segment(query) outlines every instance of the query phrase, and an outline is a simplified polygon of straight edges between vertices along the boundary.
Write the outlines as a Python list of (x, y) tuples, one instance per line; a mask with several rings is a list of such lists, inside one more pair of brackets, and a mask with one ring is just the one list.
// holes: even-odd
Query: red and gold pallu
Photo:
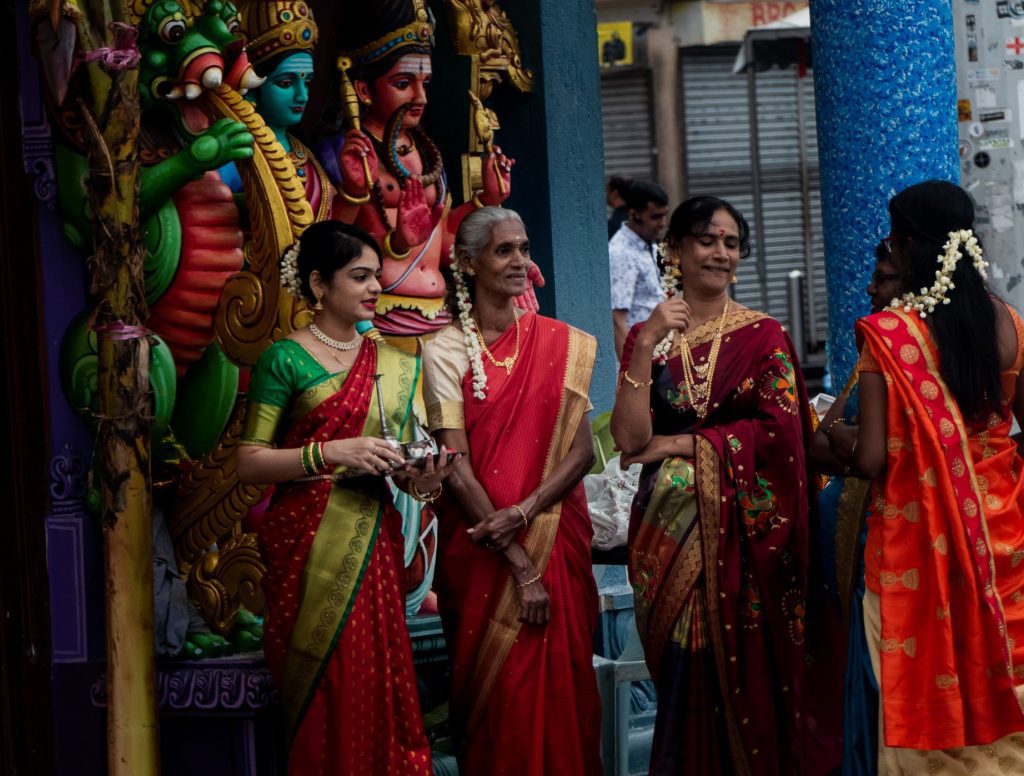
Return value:
[[(1018, 561), (997, 538), (999, 534), (1021, 538), (1020, 464), (1008, 435), (1009, 412), (972, 435), (940, 373), (937, 350), (920, 316), (887, 310), (858, 321), (857, 335), (877, 364), (887, 383), (887, 472), (874, 484), (874, 510), (869, 522), (868, 584), (879, 592), (881, 612), (881, 689), (885, 746), (932, 750), (986, 744), (1024, 729), (1024, 716), (1014, 691), (1014, 674), (1024, 642), (1020, 574), (1012, 570)], [(997, 468), (1015, 476), (999, 477)]]
[[(264, 644), (268, 666), (281, 692), (289, 742), (289, 772), (295, 774), (430, 774), (430, 751), (423, 730), (401, 591), (402, 545), (400, 522), (381, 478), (359, 477), (350, 479), (297, 481), (279, 484), (260, 530), (260, 545), (268, 567), (263, 584), (268, 611)], [(417, 360), (366, 339), (350, 373), (329, 378), (296, 397), (283, 447), (296, 448), (310, 441), (381, 435), (373, 377), (378, 372), (391, 428), (406, 427), (419, 377)]]
[[(439, 501), (440, 545), (436, 584), (451, 659), (453, 688), (451, 704), (459, 745), (460, 771), (472, 774), (600, 774), (600, 703), (592, 661), (592, 637), (598, 614), (596, 587), (592, 574), (590, 549), (592, 530), (583, 487), (579, 483), (563, 501), (533, 519), (529, 529), (519, 537), (540, 573), (551, 602), (551, 620), (543, 627), (520, 623), (518, 595), (505, 558), (471, 541), (465, 531), (470, 526), (454, 498)], [(463, 378), (465, 426), (474, 473), (497, 509), (522, 502), (566, 455), (589, 407), (588, 394), (596, 347), (593, 337), (554, 320), (529, 313), (521, 317), (520, 353), (511, 372), (485, 361), (488, 393), (483, 401), (473, 397), (471, 369)], [(514, 327), (489, 347), (498, 361), (514, 354)]]
[[(687, 397), (678, 343), (664, 366), (653, 364), (652, 417), (655, 435), (695, 433), (696, 460), (673, 458), (644, 466), (631, 518), (629, 564), (638, 628), (660, 700), (650, 772), (661, 774), (788, 774), (823, 773), (839, 763), (838, 721), (807, 713), (805, 680), (809, 661), (835, 659), (816, 655), (807, 645), (809, 528), (806, 447), (811, 428), (806, 394), (790, 340), (778, 322), (762, 313), (744, 309), (731, 312), (725, 321), (706, 419), (698, 419)], [(706, 363), (719, 323), (716, 319), (688, 334), (694, 364)], [(621, 369), (628, 369), (638, 326), (626, 341)], [(842, 668), (831, 678), (838, 693)]]

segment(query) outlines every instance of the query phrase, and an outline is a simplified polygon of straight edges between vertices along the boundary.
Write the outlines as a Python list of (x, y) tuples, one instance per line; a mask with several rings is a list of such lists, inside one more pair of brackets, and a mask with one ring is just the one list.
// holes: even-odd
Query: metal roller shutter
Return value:
[(645, 68), (625, 71), (603, 73), (601, 79), (602, 121), (604, 135), (605, 175), (618, 175), (647, 180), (654, 180), (655, 172), (654, 156), (655, 152), (651, 114), (651, 72)]
[[(752, 229), (752, 255), (739, 265), (736, 300), (774, 316), (788, 326), (787, 275), (796, 269), (812, 276), (805, 280), (805, 332), (812, 350), (824, 342), (827, 330), (827, 315), (819, 188), (819, 176), (812, 78), (797, 78), (796, 68), (758, 72), (756, 86), (759, 143), (762, 225), (756, 222), (747, 77), (732, 74), (736, 46), (683, 50), (682, 63), (686, 173), (685, 182), (688, 196), (710, 193), (728, 200), (744, 214)], [(801, 161), (801, 125), (803, 130), (803, 157)]]

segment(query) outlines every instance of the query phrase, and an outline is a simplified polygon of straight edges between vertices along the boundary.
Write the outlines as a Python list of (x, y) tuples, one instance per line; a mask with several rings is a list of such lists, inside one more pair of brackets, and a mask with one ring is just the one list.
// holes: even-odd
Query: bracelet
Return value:
[(824, 430), (824, 433), (827, 439), (831, 440), (831, 436), (833, 431), (837, 424), (844, 423), (844, 419), (842, 415), (840, 415), (833, 419)]
[(338, 192), (343, 199), (350, 204), (355, 205), (361, 205), (369, 202), (371, 196), (368, 190), (363, 196), (355, 197), (349, 194), (345, 191), (343, 186), (338, 186)]
[(524, 588), (540, 580), (542, 576), (542, 571), (535, 576), (529, 580), (525, 582), (516, 584), (516, 588)]
[(475, 193), (471, 200), (472, 204), (478, 209), (485, 207), (485, 206), (479, 198), (479, 193)]
[(310, 443), (310, 450), (312, 462), (318, 473), (319, 472), (323, 472), (327, 467), (323, 452), (323, 441), (318, 441), (314, 443)]
[(393, 248), (391, 244), (391, 238), (395, 231), (396, 230), (392, 229), (387, 232), (382, 242), (382, 247), (385, 254), (391, 259), (400, 261), (408, 258), (411, 252), (411, 248), (407, 249), (404, 253), (397, 253)]
[(850, 458), (852, 459), (855, 455), (857, 447), (859, 441), (859, 437), (854, 440), (853, 444), (850, 451)]
[(631, 377), (627, 371), (622, 371), (622, 379), (634, 389), (647, 388), (653, 385), (653, 378), (650, 378), (644, 381), (638, 381)]
[(319, 473), (314, 463), (312, 449), (316, 444), (311, 442), (301, 447), (300, 452), (300, 460), (304, 473), (308, 476), (313, 476)]
[(529, 522), (527, 516), (525, 512), (519, 504), (513, 504), (512, 508), (516, 509), (521, 515), (524, 522), (524, 530), (529, 528)]
[(420, 492), (414, 481), (410, 480), (409, 484), (410, 490), (410, 494), (414, 499), (423, 503), (432, 503), (438, 499), (442, 492), (443, 484), (439, 484), (435, 490), (425, 494)]

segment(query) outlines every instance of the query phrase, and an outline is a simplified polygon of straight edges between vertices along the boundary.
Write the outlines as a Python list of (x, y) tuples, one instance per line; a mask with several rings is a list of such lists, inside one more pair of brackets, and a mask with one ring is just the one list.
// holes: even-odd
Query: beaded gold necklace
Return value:
[(480, 332), (479, 326), (476, 327), (476, 335), (483, 352), (494, 366), (504, 368), (509, 375), (518, 358), (520, 347), (520, 332), (519, 313), (517, 308), (513, 308), (516, 336), (514, 350), (513, 354), (500, 361), (495, 358), (487, 346)]
[(731, 299), (727, 298), (719, 320), (718, 328), (712, 342), (707, 363), (697, 365), (694, 361), (686, 333), (681, 333), (681, 359), (684, 383), (688, 400), (698, 417), (702, 419), (706, 417), (711, 396), (713, 380), (720, 348), (724, 326), (731, 304)]

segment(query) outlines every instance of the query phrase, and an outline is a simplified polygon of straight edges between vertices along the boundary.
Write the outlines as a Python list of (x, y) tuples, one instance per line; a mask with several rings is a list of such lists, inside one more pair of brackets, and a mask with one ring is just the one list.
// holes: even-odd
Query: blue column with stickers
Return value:
[(879, 240), (888, 233), (888, 199), (909, 184), (934, 177), (959, 182), (956, 70), (952, 0), (810, 0), (824, 236), (829, 304), (829, 363), (834, 391), (841, 389), (857, 360), (853, 323), (870, 310), (866, 292)]

